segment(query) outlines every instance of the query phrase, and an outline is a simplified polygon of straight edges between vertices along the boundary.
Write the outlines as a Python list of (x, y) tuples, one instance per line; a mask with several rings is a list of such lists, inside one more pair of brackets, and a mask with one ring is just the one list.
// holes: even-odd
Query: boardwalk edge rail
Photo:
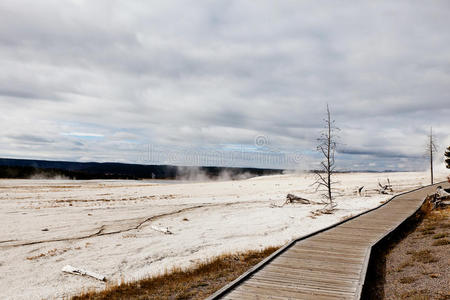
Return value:
[[(396, 195), (379, 205), (373, 208), (333, 224), (329, 226), (303, 236), (294, 239), (289, 242), (244, 273), (233, 281), (223, 287), (207, 298), (205, 300), (215, 300), (219, 299), (241, 283), (284, 252), (298, 242), (338, 226), (363, 215), (369, 213), (382, 207), (398, 197), (407, 194), (432, 186), (445, 183), (446, 181), (427, 185), (405, 192)], [(363, 288), (372, 247), (377, 244), (405, 221), (415, 214), (422, 206), (426, 198), (425, 198), (417, 210), (412, 214), (406, 218), (399, 224), (380, 238), (368, 248), (363, 266), (361, 277), (363, 279), (357, 290), (356, 299), (360, 299), (361, 293)]]

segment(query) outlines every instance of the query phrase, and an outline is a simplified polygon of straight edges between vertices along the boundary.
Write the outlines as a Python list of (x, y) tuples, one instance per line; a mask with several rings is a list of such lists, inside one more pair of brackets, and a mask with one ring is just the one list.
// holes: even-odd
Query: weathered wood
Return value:
[(78, 268), (68, 265), (67, 265), (63, 267), (62, 271), (66, 273), (70, 273), (70, 274), (87, 276), (92, 277), (101, 281), (105, 281), (106, 279), (106, 277), (105, 276), (91, 271)]
[[(293, 242), (278, 252), (254, 269), (212, 296), (209, 299), (293, 299), (360, 299), (363, 284), (372, 247), (416, 212), (422, 205), (426, 197), (436, 191), (437, 184), (396, 196), (378, 208), (369, 212), (353, 218), (327, 230), (318, 232), (307, 237)], [(447, 182), (438, 184), (449, 186)]]

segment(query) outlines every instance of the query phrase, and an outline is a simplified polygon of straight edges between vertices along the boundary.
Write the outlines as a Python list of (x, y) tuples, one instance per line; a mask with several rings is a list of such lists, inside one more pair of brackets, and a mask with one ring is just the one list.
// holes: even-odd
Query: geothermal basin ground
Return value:
[[(222, 254), (283, 245), (291, 240), (336, 223), (343, 219), (375, 207), (393, 196), (379, 193), (378, 183), (386, 184), (389, 177), (395, 195), (430, 183), (428, 173), (414, 172), (396, 173), (344, 173), (336, 175), (336, 212), (313, 217), (312, 213), (323, 205), (288, 204), (278, 208), (284, 201), (288, 192), (318, 202), (322, 200), (321, 191), (315, 191), (313, 174), (293, 174), (257, 177), (244, 180), (230, 181), (188, 182), (104, 180), (79, 181), (75, 180), (0, 180), (0, 299), (50, 299), (68, 297), (89, 289), (103, 289), (106, 283), (87, 277), (68, 274), (61, 271), (65, 265), (71, 265), (105, 275), (109, 282), (131, 281), (162, 273), (173, 268), (188, 268), (198, 263)], [(445, 179), (445, 174), (436, 175), (437, 181)], [(356, 190), (364, 185), (361, 195)]]

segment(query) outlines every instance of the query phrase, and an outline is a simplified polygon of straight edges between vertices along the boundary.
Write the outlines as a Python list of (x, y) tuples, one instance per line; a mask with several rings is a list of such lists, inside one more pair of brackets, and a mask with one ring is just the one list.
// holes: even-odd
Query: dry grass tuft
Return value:
[(399, 280), (400, 282), (400, 283), (404, 284), (408, 284), (412, 283), (416, 281), (416, 278), (411, 276), (407, 276), (405, 277), (404, 277)]
[(45, 253), (41, 253), (37, 255), (26, 257), (26, 259), (31, 261), (34, 260), (41, 259), (39, 258), (52, 257), (58, 255), (60, 255), (70, 250), (71, 250), (71, 248), (67, 248), (59, 249), (55, 248), (50, 250), (49, 250)]
[(153, 277), (146, 278), (135, 282), (124, 282), (114, 285), (109, 285), (104, 291), (88, 291), (78, 296), (74, 296), (71, 300), (100, 299), (150, 299), (154, 300), (165, 299), (203, 299), (236, 278), (247, 270), (278, 249), (278, 247), (270, 247), (260, 251), (250, 251), (242, 253), (223, 255), (199, 264), (193, 268), (188, 270), (175, 269), (165, 274)]
[(406, 267), (410, 267), (414, 265), (413, 260), (410, 260), (406, 261), (400, 264), (395, 270), (397, 272), (402, 272)]
[(433, 237), (433, 239), (439, 239), (447, 237), (447, 233), (438, 233), (440, 234), (435, 234)]
[(349, 219), (355, 216), (353, 215), (355, 214), (349, 214), (351, 215), (344, 216), (340, 218), (340, 221), (344, 221)]
[(436, 246), (441, 246), (448, 245), (450, 244), (450, 240), (448, 239), (447, 239), (443, 238), (445, 239), (440, 239), (432, 243), (434, 244), (431, 245)]
[(426, 291), (421, 291), (413, 290), (402, 294), (401, 297), (401, 299), (415, 300), (428, 300), (431, 298), (424, 292)]
[(435, 234), (435, 232), (436, 226), (431, 224), (426, 225), (422, 230), (421, 229), (423, 235), (426, 235)]
[(412, 251), (411, 253), (412, 257), (414, 260), (415, 261), (423, 263), (433, 263), (438, 261), (438, 259), (432, 255), (432, 251), (428, 249), (424, 250), (418, 251)]

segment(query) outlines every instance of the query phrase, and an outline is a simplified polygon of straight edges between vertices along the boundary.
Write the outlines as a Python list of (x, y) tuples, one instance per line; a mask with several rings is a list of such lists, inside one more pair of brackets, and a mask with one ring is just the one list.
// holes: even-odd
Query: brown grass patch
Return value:
[(450, 240), (448, 239), (440, 239), (438, 240), (432, 243), (434, 244), (431, 245), (436, 246), (441, 246), (448, 245), (450, 244)]
[(447, 237), (447, 233), (438, 233), (440, 234), (435, 234), (433, 237), (433, 239), (439, 239)]
[(401, 299), (416, 300), (428, 300), (431, 298), (424, 292), (426, 291), (421, 291), (413, 290), (404, 293), (401, 295)]
[(410, 267), (414, 265), (413, 260), (409, 260), (407, 261), (406, 261), (400, 264), (397, 269), (394, 270), (397, 272), (402, 272), (406, 267)]
[(199, 264), (193, 268), (188, 270), (175, 269), (162, 275), (147, 278), (133, 282), (123, 282), (119, 284), (109, 285), (104, 291), (89, 291), (77, 296), (73, 296), (72, 300), (93, 299), (150, 299), (154, 300), (158, 299), (203, 299), (210, 295), (225, 285), (239, 276), (247, 270), (278, 249), (278, 247), (272, 247), (259, 251), (250, 251), (242, 253), (223, 255)]
[(400, 282), (400, 283), (404, 284), (408, 284), (412, 283), (416, 281), (416, 278), (411, 276), (407, 276), (405, 277), (404, 277), (399, 280)]
[(411, 254), (413, 259), (418, 262), (425, 263), (430, 263), (437, 262), (438, 260), (437, 258), (432, 255), (432, 251), (428, 249), (424, 250), (418, 251), (412, 251), (412, 253)]
[(70, 250), (71, 250), (71, 248), (67, 248), (59, 249), (55, 248), (50, 250), (49, 250), (45, 253), (41, 253), (37, 255), (26, 257), (26, 259), (31, 261), (46, 257), (52, 257), (58, 255), (60, 255)]
[(355, 216), (353, 214), (349, 214), (351, 215), (344, 216), (340, 218), (340, 221), (344, 221), (349, 219)]
[(435, 232), (436, 226), (433, 224), (428, 224), (422, 229), (421, 230), (422, 234), (425, 235), (435, 234)]

